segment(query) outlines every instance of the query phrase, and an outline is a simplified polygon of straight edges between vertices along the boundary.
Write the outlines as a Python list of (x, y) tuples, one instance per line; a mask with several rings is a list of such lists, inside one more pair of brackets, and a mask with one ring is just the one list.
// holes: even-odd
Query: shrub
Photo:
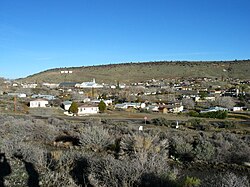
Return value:
[(214, 111), (216, 112), (211, 112), (201, 113), (200, 112), (199, 117), (212, 118), (223, 119), (227, 118), (228, 114), (228, 112), (226, 111)]
[(183, 161), (188, 161), (192, 160), (192, 152), (193, 148), (192, 144), (191, 144), (185, 140), (184, 139), (183, 137), (179, 136), (173, 136), (170, 142), (170, 155), (174, 155), (176, 157), (174, 158), (179, 158)]
[(109, 133), (107, 129), (106, 129), (102, 126), (89, 126), (84, 128), (80, 131), (82, 131), (79, 136), (80, 136), (79, 138), (80, 142), (83, 147), (93, 151), (95, 152), (105, 150), (108, 146), (109, 145), (114, 143), (114, 139)]
[(201, 182), (201, 180), (195, 177), (190, 177), (188, 175), (182, 183), (181, 186), (184, 187), (195, 187), (200, 186)]
[(193, 152), (195, 156), (196, 159), (198, 160), (202, 160), (206, 161), (211, 160), (212, 157), (215, 153), (215, 149), (214, 147), (210, 142), (206, 141), (202, 141), (198, 143), (195, 148)]
[(191, 110), (193, 111), (189, 111), (188, 115), (192, 117), (199, 117), (199, 113), (195, 111)]
[(158, 118), (156, 118), (152, 119), (152, 123), (155, 125), (160, 126), (170, 126), (171, 124), (166, 118), (160, 117)]

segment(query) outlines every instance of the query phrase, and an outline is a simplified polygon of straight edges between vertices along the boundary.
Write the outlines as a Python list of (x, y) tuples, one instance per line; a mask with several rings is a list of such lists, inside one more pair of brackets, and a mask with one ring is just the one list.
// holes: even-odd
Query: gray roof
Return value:
[(63, 82), (59, 84), (59, 87), (68, 87), (66, 88), (70, 87), (74, 87), (77, 85), (75, 84), (79, 84), (75, 82)]

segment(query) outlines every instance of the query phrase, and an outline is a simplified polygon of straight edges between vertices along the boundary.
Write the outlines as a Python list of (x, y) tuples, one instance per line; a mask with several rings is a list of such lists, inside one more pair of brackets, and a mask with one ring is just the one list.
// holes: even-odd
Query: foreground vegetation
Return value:
[(78, 122), (71, 122), (55, 118), (43, 119), (38, 119), (27, 116), (23, 117), (14, 117), (2, 115), (0, 119), (0, 186), (125, 186), (229, 186), (249, 186), (250, 169), (247, 165), (250, 161), (250, 136), (224, 132), (208, 132), (196, 130), (187, 130), (176, 129), (166, 126), (159, 126), (164, 119), (155, 119), (151, 121), (149, 127), (144, 126), (144, 131), (138, 131), (138, 127), (144, 123), (133, 124), (116, 122), (110, 119), (102, 120), (98, 118), (88, 119)]

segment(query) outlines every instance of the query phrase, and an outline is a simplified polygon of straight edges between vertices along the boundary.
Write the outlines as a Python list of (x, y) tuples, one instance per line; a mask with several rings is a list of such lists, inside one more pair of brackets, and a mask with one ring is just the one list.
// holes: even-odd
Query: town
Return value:
[(201, 1), (170, 1), (158, 0), (152, 1), (134, 0), (120, 1), (115, 0), (101, 1), (88, 1), (80, 0), (68, 1), (0, 0), (0, 187), (228, 187), (250, 187), (250, 60), (249, 13), (250, 1), (217, 0)]
[[(119, 112), (127, 112), (127, 114), (135, 113), (156, 114), (183, 114), (193, 116), (205, 113), (221, 111), (225, 111), (230, 112), (231, 117), (238, 113), (244, 114), (248, 114), (250, 103), (249, 89), (250, 81), (230, 78), (225, 79), (221, 78), (198, 77), (186, 79), (185, 78), (167, 79), (162, 79), (158, 80), (154, 79), (126, 84), (121, 81), (116, 81), (109, 83), (100, 83), (94, 78), (88, 82), (62, 82), (48, 83), (44, 82), (40, 83), (25, 83), (17, 81), (2, 80), (0, 92), (1, 106), (0, 110), (7, 112), (27, 113), (39, 115), (46, 113), (46, 109), (51, 112), (53, 109), (53, 114), (72, 116), (84, 116), (100, 114), (109, 114), (112, 116), (113, 113), (119, 114)], [(70, 111), (72, 103), (76, 103), (77, 111)], [(74, 73), (70, 70), (68, 71), (62, 71), (59, 73)], [(100, 107), (100, 103), (104, 103), (105, 107)], [(42, 108), (40, 114), (38, 108)]]

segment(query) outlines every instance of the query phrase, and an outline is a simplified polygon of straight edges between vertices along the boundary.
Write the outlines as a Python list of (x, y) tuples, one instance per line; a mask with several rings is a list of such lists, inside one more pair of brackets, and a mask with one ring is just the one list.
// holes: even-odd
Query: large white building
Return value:
[(80, 84), (77, 84), (76, 87), (83, 88), (103, 88), (103, 85), (99, 84), (95, 82), (95, 80), (94, 78), (92, 82), (84, 82)]

